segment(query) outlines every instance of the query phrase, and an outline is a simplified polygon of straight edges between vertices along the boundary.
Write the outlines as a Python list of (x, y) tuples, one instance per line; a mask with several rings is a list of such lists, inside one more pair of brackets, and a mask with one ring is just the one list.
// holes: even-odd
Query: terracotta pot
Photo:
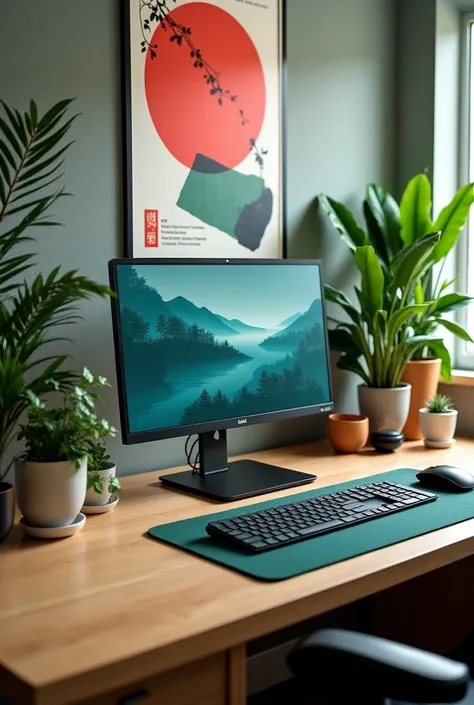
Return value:
[(420, 425), (420, 419), (419, 410), (425, 407), (427, 400), (431, 398), (437, 391), (441, 368), (441, 361), (438, 357), (424, 360), (413, 360), (408, 362), (402, 377), (402, 380), (411, 384), (411, 399), (409, 413), (403, 431), (406, 440), (418, 440), (424, 437)]
[(10, 532), (13, 524), (15, 511), (14, 492), (12, 485), (5, 482), (0, 482), (0, 545), (6, 539)]
[(369, 421), (366, 416), (347, 414), (336, 414), (329, 415), (328, 428), (328, 437), (331, 444), (337, 452), (346, 453), (353, 453), (362, 449), (367, 443), (369, 431)]

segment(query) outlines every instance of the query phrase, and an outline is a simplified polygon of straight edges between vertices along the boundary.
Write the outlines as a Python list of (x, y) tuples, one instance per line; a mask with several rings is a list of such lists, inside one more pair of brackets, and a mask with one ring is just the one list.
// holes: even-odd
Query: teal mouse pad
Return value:
[(283, 498), (272, 499), (249, 506), (156, 526), (149, 530), (149, 536), (257, 579), (267, 581), (279, 581), (311, 571), (464, 521), (474, 517), (474, 491), (460, 492), (433, 490), (439, 498), (435, 501), (334, 532), (259, 554), (247, 554), (211, 539), (206, 532), (207, 523), (285, 504), (377, 481), (391, 481), (422, 489), (416, 478), (416, 469), (399, 469), (374, 476), (309, 491)]

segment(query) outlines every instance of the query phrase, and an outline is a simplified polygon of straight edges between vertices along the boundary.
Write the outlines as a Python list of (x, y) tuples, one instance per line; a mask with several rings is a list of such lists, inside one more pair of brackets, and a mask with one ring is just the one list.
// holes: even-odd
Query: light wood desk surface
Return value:
[[(158, 472), (123, 478), (124, 494), (113, 513), (88, 517), (84, 530), (71, 539), (55, 542), (39, 542), (22, 537), (18, 524), (0, 551), (0, 692), (12, 695), (20, 705), (64, 705), (77, 702), (117, 703), (105, 694), (200, 660), (231, 654), (226, 663), (234, 683), (223, 699), (207, 697), (181, 700), (185, 702), (243, 704), (243, 687), (235, 673), (242, 669), (242, 646), (250, 640), (356, 600), (458, 560), (474, 553), (474, 520), (469, 521), (279, 583), (261, 583), (143, 536), (154, 525), (222, 510), (224, 506), (174, 492), (157, 485)], [(469, 468), (473, 465), (474, 441), (460, 440), (450, 451), (426, 450), (421, 443), (407, 443), (393, 455), (377, 455), (370, 451), (348, 456), (335, 455), (325, 442), (267, 451), (250, 456), (272, 463), (317, 474), (316, 488), (400, 467), (420, 468), (444, 462)], [(302, 493), (312, 486), (305, 486), (265, 497)], [(227, 505), (246, 506), (263, 499), (259, 497)]]

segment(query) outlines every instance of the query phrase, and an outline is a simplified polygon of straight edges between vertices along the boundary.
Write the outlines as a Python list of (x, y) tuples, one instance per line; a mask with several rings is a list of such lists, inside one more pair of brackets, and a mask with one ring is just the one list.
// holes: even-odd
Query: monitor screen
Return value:
[(125, 436), (147, 433), (149, 439), (183, 435), (214, 424), (217, 429), (272, 419), (268, 415), (286, 417), (312, 413), (331, 402), (326, 333), (319, 263), (310, 261), (240, 261), (156, 260), (117, 260), (111, 263), (111, 279), (118, 296), (114, 302), (116, 347)]

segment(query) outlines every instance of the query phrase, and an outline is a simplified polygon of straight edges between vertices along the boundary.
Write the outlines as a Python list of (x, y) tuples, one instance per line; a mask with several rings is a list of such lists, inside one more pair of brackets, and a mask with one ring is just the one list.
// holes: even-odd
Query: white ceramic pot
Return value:
[(453, 410), (443, 413), (435, 413), (429, 412), (425, 407), (420, 410), (420, 425), (423, 435), (426, 440), (430, 440), (438, 442), (444, 442), (451, 441), (454, 436), (456, 428), (458, 412), (457, 410)]
[[(110, 478), (116, 476), (116, 466), (110, 462), (107, 468), (93, 473), (99, 475), (103, 480), (103, 484), (102, 482), (103, 489), (101, 493), (97, 493), (93, 487), (87, 490), (86, 496), (84, 504), (87, 506), (105, 505), (109, 502), (111, 495), (108, 489), (109, 481)], [(89, 470), (88, 475), (92, 472)]]
[(26, 522), (32, 526), (41, 527), (53, 527), (68, 526), (75, 520), (83, 505), (87, 487), (87, 458), (83, 458), (78, 469), (72, 461), (51, 462), (53, 463), (26, 461), (17, 458), (15, 465), (15, 474), (16, 496), (19, 508)]
[(391, 388), (377, 388), (369, 387), (364, 384), (359, 385), (358, 392), (360, 414), (369, 417), (369, 425), (370, 433), (378, 430), (387, 429), (401, 431), (405, 423), (408, 416), (410, 406), (411, 384), (403, 383), (397, 387)]

